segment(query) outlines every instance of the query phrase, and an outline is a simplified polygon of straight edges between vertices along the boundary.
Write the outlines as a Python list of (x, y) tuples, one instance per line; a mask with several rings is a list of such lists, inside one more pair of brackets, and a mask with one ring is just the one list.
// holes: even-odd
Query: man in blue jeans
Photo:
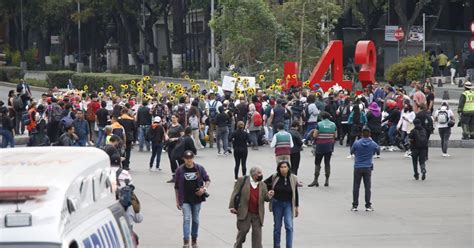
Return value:
[[(183, 247), (189, 247), (189, 237), (191, 234), (192, 242), (192, 248), (197, 247), (197, 241), (199, 225), (199, 214), (201, 207), (201, 202), (205, 200), (209, 196), (206, 191), (210, 183), (209, 177), (204, 167), (198, 164), (193, 161), (194, 155), (192, 151), (188, 150), (184, 152), (183, 160), (184, 158), (184, 164), (179, 167), (176, 171), (175, 178), (175, 188), (176, 204), (177, 208), (183, 212)], [(191, 225), (191, 218), (192, 220), (192, 228)]]
[(96, 147), (98, 148), (102, 148), (105, 144), (105, 130), (104, 130), (108, 123), (109, 117), (109, 113), (107, 109), (106, 108), (107, 104), (105, 101), (101, 101), (101, 108), (96, 111), (96, 122), (98, 129), (98, 138), (96, 142)]
[(147, 150), (148, 151), (150, 151), (150, 142), (145, 139), (145, 136), (148, 131), (149, 130), (152, 123), (152, 117), (150, 108), (148, 106), (148, 101), (144, 99), (142, 104), (137, 111), (136, 120), (138, 127), (138, 131), (139, 151), (143, 151), (144, 144)]
[(351, 153), (355, 155), (354, 164), (354, 171), (353, 194), (353, 200), (352, 207), (351, 211), (356, 211), (359, 203), (358, 199), (359, 197), (359, 190), (361, 181), (362, 179), (364, 183), (365, 193), (365, 203), (366, 211), (370, 212), (374, 211), (374, 210), (370, 201), (371, 195), (371, 175), (373, 168), (372, 158), (374, 153), (380, 151), (380, 147), (370, 138), (370, 130), (368, 127), (364, 127), (362, 131), (362, 138), (356, 141), (351, 148)]

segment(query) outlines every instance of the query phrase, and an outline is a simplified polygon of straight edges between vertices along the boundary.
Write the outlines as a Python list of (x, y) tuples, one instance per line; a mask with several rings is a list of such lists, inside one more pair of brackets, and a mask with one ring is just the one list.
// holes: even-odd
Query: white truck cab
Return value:
[(134, 241), (130, 225), (122, 206), (116, 201), (112, 186), (111, 177), (115, 176), (111, 172), (109, 156), (100, 149), (80, 147), (33, 147), (28, 148), (0, 149), (0, 247), (4, 248), (21, 247), (55, 248), (62, 247), (108, 248), (117, 247), (134, 247)]

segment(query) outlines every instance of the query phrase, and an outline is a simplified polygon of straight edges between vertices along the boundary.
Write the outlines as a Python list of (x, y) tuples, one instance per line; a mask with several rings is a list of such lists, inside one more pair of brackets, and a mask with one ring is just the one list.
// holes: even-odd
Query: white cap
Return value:
[(128, 185), (129, 185), (133, 184), (130, 173), (126, 170), (122, 170), (119, 176), (118, 175), (118, 180), (117, 184), (118, 188), (121, 188), (126, 186), (126, 182), (124, 181), (128, 180)]
[(161, 118), (159, 116), (155, 116), (157, 117), (154, 117), (153, 122), (156, 123), (154, 122), (158, 123), (161, 123)]

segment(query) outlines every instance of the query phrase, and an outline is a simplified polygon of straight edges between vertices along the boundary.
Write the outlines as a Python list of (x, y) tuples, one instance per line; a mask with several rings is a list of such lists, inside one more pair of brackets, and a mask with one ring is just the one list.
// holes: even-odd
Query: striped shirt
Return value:
[(291, 134), (285, 131), (286, 130), (282, 130), (280, 131), (274, 135), (270, 146), (275, 148), (275, 155), (277, 156), (286, 155), (290, 155), (291, 153), (291, 148), (294, 146)]
[(335, 131), (336, 132), (336, 124), (327, 119), (324, 120), (317, 123), (316, 129), (318, 132), (317, 136), (315, 140), (316, 149), (315, 149), (318, 154), (333, 152), (335, 139), (334, 136)]

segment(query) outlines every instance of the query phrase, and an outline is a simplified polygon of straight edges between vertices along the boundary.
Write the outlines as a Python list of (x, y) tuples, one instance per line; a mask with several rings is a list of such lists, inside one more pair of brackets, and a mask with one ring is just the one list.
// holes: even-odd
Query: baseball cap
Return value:
[(161, 122), (161, 118), (158, 116), (156, 116), (153, 120), (153, 122), (158, 123), (160, 123)]
[(194, 153), (190, 150), (186, 150), (184, 153), (183, 158), (188, 159), (194, 158)]

